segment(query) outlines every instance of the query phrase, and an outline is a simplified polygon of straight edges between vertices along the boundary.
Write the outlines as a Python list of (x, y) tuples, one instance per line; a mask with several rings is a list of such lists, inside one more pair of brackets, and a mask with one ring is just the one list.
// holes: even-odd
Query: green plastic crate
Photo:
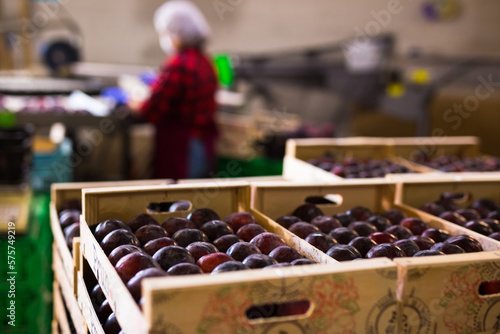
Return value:
[[(53, 275), (51, 266), (52, 260), (52, 236), (50, 228), (49, 211), (50, 195), (46, 193), (34, 193), (31, 199), (28, 232), (24, 235), (17, 235), (14, 243), (16, 264), (15, 269), (16, 274), (15, 293), (15, 327), (9, 326), (6, 311), (10, 301), (8, 294), (10, 285), (7, 281), (7, 272), (11, 271), (7, 266), (7, 261), (0, 261), (0, 268), (3, 278), (0, 283), (0, 305), (5, 315), (2, 319), (1, 333), (31, 334), (44, 333), (49, 333), (51, 329), (52, 311), (52, 289)], [(7, 238), (3, 237), (0, 240), (0, 251), (6, 256), (9, 244)]]

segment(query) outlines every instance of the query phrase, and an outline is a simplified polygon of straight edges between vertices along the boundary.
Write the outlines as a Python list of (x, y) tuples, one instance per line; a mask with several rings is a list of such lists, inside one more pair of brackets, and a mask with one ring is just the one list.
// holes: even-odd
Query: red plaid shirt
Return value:
[(214, 128), (216, 107), (215, 98), (215, 93), (217, 86), (216, 76), (213, 67), (208, 59), (200, 51), (191, 48), (183, 50), (166, 60), (160, 73), (157, 81), (152, 87), (152, 93), (150, 97), (141, 108), (141, 114), (147, 121), (159, 125), (174, 122), (190, 131), (190, 135), (199, 137)]

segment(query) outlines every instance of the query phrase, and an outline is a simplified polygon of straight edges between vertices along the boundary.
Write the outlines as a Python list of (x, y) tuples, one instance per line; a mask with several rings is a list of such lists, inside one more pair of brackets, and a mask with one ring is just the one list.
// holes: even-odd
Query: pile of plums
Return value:
[(114, 313), (99, 284), (96, 284), (90, 292), (90, 296), (93, 307), (98, 317), (99, 321), (103, 327), (104, 332), (107, 334), (123, 334), (123, 333)]
[(433, 202), (424, 203), (419, 209), (426, 212), (444, 219), (455, 224), (462, 226), (481, 234), (500, 241), (500, 205), (489, 199), (485, 198), (481, 198), (475, 201), (466, 208), (461, 208), (456, 202), (470, 196), (470, 194), (445, 192), (441, 194), (437, 201)]
[(425, 256), (475, 252), (482, 251), (482, 246), (477, 240), (467, 235), (461, 235), (453, 236), (445, 230), (430, 227), (421, 218), (408, 217), (401, 211), (397, 209), (390, 209), (378, 214), (373, 213), (369, 208), (362, 206), (353, 207), (346, 212), (338, 213), (331, 216), (325, 215), (317, 205), (309, 203), (305, 203), (296, 208), (292, 215), (282, 216), (275, 220), (279, 224), (338, 261), (345, 261), (366, 258), (387, 257), (391, 259), (399, 257)]
[(346, 158), (340, 161), (333, 155), (330, 153), (325, 153), (324, 155), (316, 159), (309, 159), (307, 162), (326, 171), (328, 171), (340, 177), (347, 178), (366, 178), (383, 177), (387, 174), (400, 173), (408, 173), (415, 172), (402, 165), (396, 164), (389, 159), (372, 159), (366, 160), (354, 158)]
[(116, 219), (110, 219), (96, 224), (93, 232), (96, 239), (135, 299), (139, 304), (141, 297), (141, 281), (147, 277), (209, 273), (214, 274), (240, 270), (310, 264), (315, 262), (304, 257), (293, 248), (289, 247), (281, 236), (266, 231), (261, 225), (257, 224), (255, 217), (247, 212), (235, 212), (221, 220), (218, 214), (209, 208), (201, 208), (193, 211), (186, 218), (172, 217), (160, 223), (149, 214), (139, 214), (126, 223)]
[(428, 155), (423, 154), (419, 154), (414, 157), (414, 161), (429, 167), (435, 169), (445, 172), (481, 171), (500, 171), (500, 158), (496, 157), (470, 157), (462, 158), (458, 156), (450, 155), (444, 155), (434, 158)]
[(66, 244), (72, 253), (73, 242), (73, 238), (80, 236), (80, 225), (81, 205), (79, 201), (75, 200), (71, 200), (66, 202), (58, 213), (59, 221), (62, 230), (65, 236)]

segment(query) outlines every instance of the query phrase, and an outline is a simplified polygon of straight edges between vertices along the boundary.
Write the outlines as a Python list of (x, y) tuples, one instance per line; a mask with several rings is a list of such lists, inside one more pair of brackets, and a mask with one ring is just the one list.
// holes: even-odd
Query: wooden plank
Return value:
[(61, 333), (62, 334), (71, 334), (70, 326), (69, 323), (64, 305), (64, 301), (62, 297), (58, 281), (53, 281), (53, 299), (54, 315)]
[(57, 280), (64, 303), (68, 310), (75, 328), (77, 334), (87, 334), (87, 327), (77, 301), (73, 284), (69, 281), (65, 271), (62, 259), (55, 244), (53, 244), (53, 267), (55, 279)]
[(102, 326), (99, 321), (96, 313), (94, 309), (82, 275), (82, 271), (79, 271), (77, 275), (78, 295), (78, 302), (90, 334), (105, 334)]

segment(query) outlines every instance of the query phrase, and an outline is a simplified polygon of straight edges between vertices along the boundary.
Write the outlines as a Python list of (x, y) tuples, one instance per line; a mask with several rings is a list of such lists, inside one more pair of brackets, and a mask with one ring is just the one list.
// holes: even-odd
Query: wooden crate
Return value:
[[(431, 309), (436, 298), (435, 289), (441, 288), (443, 292), (447, 279), (427, 281), (420, 281), (415, 285), (408, 283), (411, 276), (405, 275), (408, 266), (412, 271), (414, 263), (420, 270), (429, 271), (428, 275), (437, 277), (443, 272), (447, 272), (451, 268), (458, 268), (465, 265), (478, 266), (485, 272), (491, 268), (491, 259), (499, 255), (500, 243), (494, 240), (430, 215), (422, 215), (412, 208), (395, 201), (400, 192), (400, 185), (388, 181), (384, 182), (369, 180), (362, 182), (356, 180), (334, 185), (312, 186), (258, 184), (254, 185), (255, 200), (253, 204), (254, 209), (266, 216), (275, 219), (284, 215), (289, 215), (310, 196), (320, 196), (329, 199), (341, 199), (340, 204), (328, 204), (318, 205), (326, 215), (331, 215), (339, 212), (343, 212), (354, 206), (363, 205), (375, 212), (379, 212), (391, 208), (398, 208), (405, 212), (408, 216), (421, 217), (432, 227), (447, 229), (452, 235), (468, 234), (479, 240), (486, 251), (481, 253), (439, 256), (432, 260), (435, 265), (428, 267), (429, 257), (419, 258), (405, 258), (394, 261), (398, 266), (398, 279), (393, 288), (398, 291), (394, 295), (393, 305), (397, 300), (398, 309), (399, 333), (407, 332), (408, 319), (415, 319), (414, 307)], [(443, 333), (439, 330), (433, 331), (436, 326), (440, 327), (439, 319), (422, 318), (422, 323), (412, 324), (410, 333)], [(434, 300), (418, 299), (421, 295), (432, 296)], [(366, 260), (354, 262), (362, 266)], [(376, 328), (391, 325), (387, 322)], [(500, 278), (500, 269), (496, 274), (496, 279)], [(494, 300), (500, 299), (498, 295)], [(500, 264), (497, 259), (498, 269)]]
[[(482, 296), (478, 294), (479, 284), (486, 280), (500, 280), (500, 261), (499, 242), (481, 235), (483, 247), (490, 252), (461, 255), (454, 255), (452, 263), (441, 263), (438, 258), (428, 262), (421, 259), (405, 259), (397, 261), (400, 272), (404, 280), (401, 286), (401, 295), (406, 304), (417, 303), (420, 307), (420, 311), (413, 313), (413, 322), (407, 325), (416, 330), (421, 323), (425, 323), (433, 330), (438, 333), (492, 333), (500, 330), (497, 323), (500, 312), (500, 295)], [(396, 200), (400, 205), (412, 210), (419, 216), (437, 218), (425, 212), (415, 209), (426, 202), (437, 200), (442, 192), (468, 192), (472, 193), (472, 198), (458, 205), (465, 207), (477, 198), (486, 197), (496, 201), (500, 201), (500, 173), (457, 173), (436, 175), (427, 179), (422, 177), (402, 178), (397, 191)], [(449, 226), (462, 231), (469, 231), (464, 228), (451, 223), (444, 222)], [(461, 307), (467, 304), (467, 309)]]
[(287, 140), (285, 158), (284, 159), (283, 174), (285, 178), (291, 180), (318, 181), (322, 181), (331, 183), (340, 181), (345, 179), (306, 162), (310, 159), (318, 158), (328, 152), (339, 158), (343, 159), (352, 157), (360, 159), (388, 159), (395, 163), (406, 167), (418, 173), (426, 173), (434, 171), (429, 168), (411, 162), (393, 155), (393, 145), (394, 141), (388, 138), (364, 137), (350, 137), (346, 138), (323, 138), (301, 139), (291, 139)]
[[(82, 226), (82, 264), (88, 262), (89, 268), (96, 276), (125, 333), (168, 333), (173, 332), (198, 333), (232, 333), (239, 332), (267, 333), (275, 331), (297, 332), (297, 328), (302, 328), (302, 332), (320, 333), (337, 332), (353, 333), (363, 326), (352, 320), (359, 311), (359, 304), (366, 296), (356, 289), (373, 281), (373, 273), (380, 272), (380, 277), (375, 279), (381, 286), (382, 292), (366, 291), (369, 297), (374, 293), (387, 296), (395, 285), (396, 266), (386, 259), (371, 261), (361, 268), (351, 264), (342, 265), (293, 235), (270, 220), (264, 219), (251, 209), (249, 203), (250, 189), (248, 182), (213, 186), (173, 185), (166, 187), (155, 187), (103, 189), (84, 189), (84, 222)], [(188, 198), (195, 207), (211, 207), (222, 217), (230, 213), (243, 210), (255, 213), (258, 222), (268, 230), (282, 235), (289, 245), (296, 247), (303, 254), (325, 264), (297, 267), (282, 268), (277, 270), (257, 270), (202, 277), (173, 277), (145, 280), (143, 284), (143, 313), (137, 305), (92, 235), (89, 227), (111, 217), (126, 220), (145, 210), (148, 203), (162, 201), (170, 202)], [(305, 315), (282, 318), (273, 318), (257, 320), (248, 320), (245, 314), (246, 309), (253, 305), (301, 300), (308, 299), (314, 306)], [(162, 221), (173, 214), (160, 213), (156, 216), (157, 220)], [(343, 317), (350, 320), (346, 324), (342, 321)], [(84, 267), (79, 275), (86, 273)], [(186, 216), (186, 212), (176, 214)]]
[(88, 269), (88, 265), (86, 261), (80, 263), (80, 269), (77, 273), (77, 283), (78, 287), (77, 289), (78, 293), (77, 298), (78, 304), (81, 310), (86, 323), (86, 325), (90, 334), (105, 334), (103, 327), (100, 323), (96, 312), (91, 301), (90, 294), (89, 292), (93, 287), (96, 284), (97, 280), (91, 270)]
[(69, 320), (66, 312), (65, 305), (61, 290), (59, 284), (56, 279), (53, 283), (53, 317), (52, 330), (53, 334), (71, 334), (71, 328)]
[(414, 160), (419, 154), (423, 153), (435, 157), (446, 155), (454, 155), (462, 157), (474, 157), (480, 155), (480, 140), (478, 137), (470, 136), (445, 136), (441, 137), (394, 137), (388, 138), (393, 148), (392, 155), (409, 160)]
[[(66, 274), (62, 258), (55, 243), (53, 245), (53, 264), (54, 278), (58, 285), (58, 292), (62, 296), (62, 301), (68, 310), (72, 322), (75, 328), (77, 334), (84, 334), (88, 333), (86, 324), (83, 317), (82, 312), (78, 304), (74, 291), (75, 291), (74, 287), (68, 279), (68, 275)], [(77, 259), (79, 254), (79, 238), (75, 238), (74, 241), (75, 250), (77, 250)], [(64, 323), (62, 320), (58, 322), (62, 327)], [(54, 301), (54, 306), (56, 309), (56, 305)]]
[(52, 184), (51, 189), (50, 218), (50, 222), (56, 248), (62, 262), (63, 268), (69, 282), (74, 292), (73, 293), (76, 297), (76, 277), (75, 273), (78, 267), (75, 267), (75, 258), (71, 253), (67, 246), (63, 230), (61, 228), (58, 213), (66, 202), (72, 200), (76, 200), (81, 201), (81, 193), (82, 189), (88, 187), (92, 188), (103, 187), (144, 185), (169, 184), (173, 182), (172, 180), (162, 179), (157, 180), (146, 180), (128, 181), (106, 182), (92, 182), (70, 183), (58, 183)]

